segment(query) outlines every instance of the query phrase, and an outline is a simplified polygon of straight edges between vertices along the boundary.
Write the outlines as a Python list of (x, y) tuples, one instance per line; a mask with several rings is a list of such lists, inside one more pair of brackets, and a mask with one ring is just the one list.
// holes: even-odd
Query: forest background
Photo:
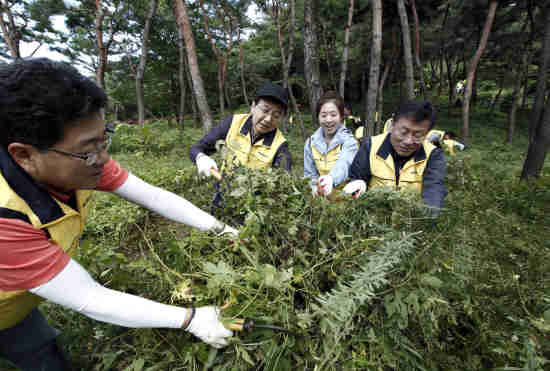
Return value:
[[(76, 363), (87, 370), (267, 369), (549, 370), (550, 326), (549, 170), (544, 161), (550, 145), (548, 66), (550, 59), (550, 1), (380, 1), (106, 1), (102, 0), (65, 3), (57, 0), (1, 1), (2, 57), (19, 59), (22, 40), (47, 45), (90, 73), (112, 98), (107, 118), (123, 124), (118, 126), (112, 151), (115, 158), (141, 178), (180, 194), (208, 211), (215, 191), (214, 182), (201, 185), (187, 156), (188, 147), (229, 112), (246, 112), (256, 89), (266, 81), (277, 81), (291, 92), (290, 119), (281, 126), (290, 143), (295, 166), (291, 177), (274, 171), (266, 174), (241, 169), (227, 176), (226, 209), (213, 211), (222, 219), (243, 229), (239, 241), (218, 240), (164, 221), (121, 200), (101, 194), (88, 226), (79, 259), (102, 284), (179, 305), (233, 302), (226, 316), (249, 316), (286, 325), (305, 337), (265, 332), (243, 335), (229, 348), (218, 352), (176, 331), (124, 329), (99, 323), (45, 304), (51, 322), (64, 329), (63, 340)], [(430, 99), (439, 109), (438, 127), (459, 132), (468, 149), (449, 159), (447, 212), (435, 222), (424, 217), (421, 204), (414, 196), (381, 190), (356, 201), (345, 199), (341, 204), (311, 198), (301, 177), (303, 142), (316, 129), (313, 104), (324, 90), (339, 90), (366, 125), (367, 134), (376, 134), (400, 101), (406, 98)], [(52, 15), (65, 15), (67, 32), (52, 28)], [(465, 93), (456, 95), (456, 82), (466, 80)]]

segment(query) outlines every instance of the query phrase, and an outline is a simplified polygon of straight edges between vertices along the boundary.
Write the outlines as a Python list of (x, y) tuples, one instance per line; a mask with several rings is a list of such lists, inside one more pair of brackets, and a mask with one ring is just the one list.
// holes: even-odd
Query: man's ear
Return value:
[(24, 169), (28, 173), (32, 176), (36, 167), (36, 160), (39, 150), (35, 147), (31, 145), (17, 142), (13, 142), (8, 145), (7, 150), (16, 163)]

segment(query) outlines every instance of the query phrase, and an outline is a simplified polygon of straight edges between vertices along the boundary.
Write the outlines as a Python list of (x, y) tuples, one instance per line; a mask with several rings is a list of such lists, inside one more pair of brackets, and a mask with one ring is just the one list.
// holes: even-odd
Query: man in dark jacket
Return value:
[(357, 197), (368, 189), (378, 186), (391, 186), (397, 189), (404, 188), (410, 188), (420, 192), (426, 205), (437, 210), (443, 207), (447, 191), (444, 185), (444, 179), (446, 175), (446, 164), (443, 151), (425, 140), (427, 134), (434, 125), (436, 116), (434, 108), (430, 102), (407, 101), (400, 106), (391, 129), (388, 133), (366, 138), (362, 142), (360, 148), (350, 168), (349, 176), (352, 181), (344, 188), (344, 192)]
[(228, 165), (242, 165), (249, 168), (266, 169), (272, 167), (278, 168), (284, 166), (286, 171), (291, 171), (291, 160), (287, 141), (278, 127), (287, 113), (288, 103), (287, 91), (280, 86), (272, 83), (267, 83), (262, 87), (258, 91), (249, 114), (233, 114), (226, 117), (214, 128), (198, 142), (193, 145), (190, 150), (190, 159), (195, 162), (200, 175), (207, 177), (211, 176), (211, 169), (218, 169), (216, 162), (209, 156), (216, 151), (216, 141), (224, 140), (227, 151), (224, 159)]

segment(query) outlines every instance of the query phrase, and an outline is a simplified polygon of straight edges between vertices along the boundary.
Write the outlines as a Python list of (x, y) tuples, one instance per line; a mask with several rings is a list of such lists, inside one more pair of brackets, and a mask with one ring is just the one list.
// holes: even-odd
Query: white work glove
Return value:
[(354, 198), (358, 198), (361, 194), (365, 192), (367, 187), (365, 182), (362, 180), (356, 180), (347, 184), (343, 189), (344, 193), (349, 194), (351, 194)]
[(229, 233), (233, 235), (234, 237), (238, 237), (239, 231), (236, 229), (226, 224), (225, 223), (224, 229), (217, 235), (219, 236)]
[(316, 184), (312, 184), (310, 185), (311, 189), (311, 193), (313, 197), (319, 196), (318, 195), (318, 188)]
[(221, 348), (229, 344), (225, 338), (233, 336), (233, 332), (225, 328), (219, 319), (220, 307), (207, 306), (205, 307), (200, 307), (195, 309), (195, 314), (188, 326), (186, 330), (206, 343), (217, 348)]
[(218, 235), (216, 236), (221, 236), (227, 233), (231, 233), (234, 237), (238, 237), (238, 235), (239, 231), (236, 229), (220, 221), (216, 220), (214, 224), (211, 228), (210, 230), (216, 233)]
[(211, 175), (210, 169), (213, 168), (217, 170), (218, 170), (218, 168), (216, 162), (211, 158), (203, 153), (199, 153), (196, 158), (196, 164), (198, 172), (200, 176), (208, 177), (212, 176)]
[(324, 175), (318, 178), (318, 193), (324, 196), (327, 196), (332, 192), (333, 188), (333, 180), (332, 176), (328, 175)]

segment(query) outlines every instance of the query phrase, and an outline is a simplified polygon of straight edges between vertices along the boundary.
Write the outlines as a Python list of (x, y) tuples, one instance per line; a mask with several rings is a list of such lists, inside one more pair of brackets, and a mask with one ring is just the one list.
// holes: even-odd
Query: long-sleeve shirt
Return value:
[[(190, 148), (190, 157), (191, 161), (195, 162), (196, 158), (199, 153), (210, 155), (216, 152), (216, 142), (219, 140), (225, 140), (231, 126), (233, 118), (233, 115), (229, 115), (219, 122), (217, 126), (210, 130), (210, 132), (197, 142)], [(280, 146), (275, 155), (272, 165), (275, 168), (283, 168), (290, 173), (292, 165), (288, 142), (285, 142)], [(254, 138), (253, 144), (260, 140), (274, 134), (274, 130)], [(252, 125), (252, 116), (250, 116), (244, 126), (245, 130), (253, 130)]]
[(345, 126), (341, 126), (336, 133), (330, 144), (326, 143), (322, 128), (317, 129), (311, 137), (307, 139), (304, 148), (304, 177), (314, 180), (318, 179), (320, 174), (314, 161), (311, 146), (311, 142), (318, 151), (325, 155), (333, 149), (341, 145), (342, 147), (338, 159), (329, 174), (333, 179), (334, 185), (337, 186), (342, 183), (348, 178), (349, 168), (358, 150), (358, 143), (349, 130)]

